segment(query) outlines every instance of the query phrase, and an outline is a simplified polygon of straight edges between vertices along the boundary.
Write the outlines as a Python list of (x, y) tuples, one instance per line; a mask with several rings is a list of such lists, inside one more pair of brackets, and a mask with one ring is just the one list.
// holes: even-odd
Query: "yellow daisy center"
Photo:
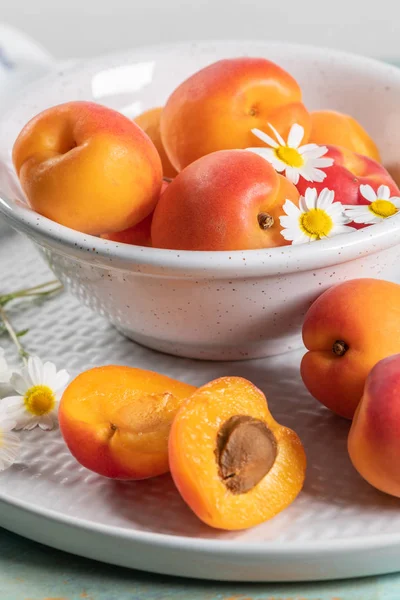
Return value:
[(303, 232), (310, 238), (319, 238), (326, 237), (332, 229), (334, 224), (332, 219), (326, 211), (318, 208), (312, 209), (308, 212), (302, 214), (299, 219), (300, 227)]
[(54, 393), (48, 386), (42, 385), (37, 385), (28, 389), (24, 396), (24, 403), (27, 411), (36, 416), (42, 416), (52, 411), (55, 405), (56, 401)]
[(280, 146), (275, 149), (275, 153), (278, 158), (289, 166), (296, 168), (298, 168), (304, 165), (304, 160), (302, 156), (297, 149), (286, 146)]
[(388, 200), (377, 199), (377, 200), (371, 203), (367, 208), (376, 216), (382, 218), (386, 218), (392, 216), (397, 213), (397, 208), (393, 203)]

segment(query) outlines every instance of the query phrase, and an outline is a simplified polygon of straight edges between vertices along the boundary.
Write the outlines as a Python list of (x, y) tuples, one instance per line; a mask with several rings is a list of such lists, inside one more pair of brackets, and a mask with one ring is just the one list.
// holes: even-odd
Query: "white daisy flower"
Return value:
[(354, 205), (345, 207), (345, 214), (355, 223), (368, 225), (380, 222), (384, 219), (396, 215), (400, 209), (400, 197), (394, 196), (390, 197), (390, 191), (389, 186), (381, 185), (376, 193), (370, 185), (360, 185), (360, 194), (370, 203), (366, 205)]
[(19, 453), (20, 445), (20, 439), (18, 434), (11, 430), (15, 428), (16, 422), (3, 413), (0, 418), (0, 472), (5, 470), (11, 466), (15, 461)]
[(310, 182), (321, 182), (325, 179), (326, 173), (321, 169), (331, 166), (334, 162), (332, 158), (323, 157), (328, 151), (327, 147), (311, 143), (306, 145), (300, 146), (304, 136), (304, 128), (298, 124), (293, 124), (290, 130), (286, 143), (276, 129), (270, 123), (268, 125), (275, 135), (276, 140), (264, 132), (256, 128), (252, 129), (252, 133), (269, 146), (269, 148), (258, 147), (246, 149), (259, 155), (268, 161), (278, 173), (285, 173), (286, 178), (296, 185), (301, 177)]
[(4, 349), (0, 347), (0, 384), (3, 383), (8, 383), (10, 380), (10, 376), (11, 378), (12, 371), (9, 367), (4, 355)]
[(64, 389), (70, 377), (66, 370), (57, 371), (55, 365), (50, 362), (43, 363), (38, 357), (29, 357), (27, 367), (20, 373), (14, 373), (9, 381), (11, 385), (19, 395), (5, 398), (0, 402), (0, 410), (2, 414), (6, 413), (10, 418), (16, 421), (16, 429), (32, 429), (37, 426), (45, 430), (52, 429), (57, 420), (58, 404)]
[(350, 233), (356, 229), (346, 225), (352, 221), (344, 215), (343, 207), (340, 202), (334, 202), (334, 191), (324, 188), (318, 196), (316, 188), (307, 188), (305, 192), (305, 196), (300, 196), (299, 208), (291, 201), (287, 200), (283, 206), (286, 216), (280, 216), (280, 222), (282, 229), (281, 234), (285, 239), (295, 244), (307, 243), (324, 238), (330, 237), (344, 233)]

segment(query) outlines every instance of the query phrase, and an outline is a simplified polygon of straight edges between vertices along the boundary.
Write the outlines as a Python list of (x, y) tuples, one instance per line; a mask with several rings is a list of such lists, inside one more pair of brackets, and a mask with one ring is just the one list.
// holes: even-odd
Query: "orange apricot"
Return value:
[(378, 148), (373, 140), (362, 126), (355, 119), (348, 115), (332, 110), (323, 110), (310, 112), (311, 122), (311, 130), (309, 140), (310, 143), (315, 143), (319, 145), (330, 145), (339, 146), (358, 154), (366, 156), (378, 162), (382, 161), (381, 160)]
[[(102, 234), (100, 237), (106, 239), (117, 242), (122, 243), (147, 247), (152, 247), (151, 236), (151, 228), (154, 212), (153, 212), (141, 222), (132, 227), (119, 232)], [(162, 182), (160, 195), (163, 193), (169, 184), (166, 180)]]
[(101, 238), (121, 243), (136, 245), (141, 246), (151, 247), (151, 226), (153, 215), (152, 213), (138, 224), (122, 231), (109, 234), (101, 234)]
[(307, 142), (311, 125), (310, 116), (303, 103), (301, 90), (295, 79), (286, 71), (274, 63), (263, 58), (240, 57), (220, 60), (198, 71), (176, 88), (169, 98), (161, 114), (161, 137), (168, 156), (174, 167), (179, 171), (194, 161), (207, 154), (220, 150), (245, 148), (265, 145), (251, 132), (253, 128), (265, 129), (266, 123), (271, 123), (285, 139), (294, 123), (301, 125), (305, 130), (303, 143)]
[(151, 234), (153, 247), (186, 250), (240, 250), (272, 247), (290, 244), (281, 234), (280, 216), (284, 215), (283, 206), (288, 199), (298, 206), (299, 194), (295, 186), (284, 177), (278, 174), (268, 162), (253, 152), (242, 150), (226, 150), (209, 154), (199, 159), (180, 172), (161, 196), (154, 213)]
[(300, 492), (305, 478), (306, 459), (303, 447), (295, 432), (277, 423), (270, 414), (264, 394), (250, 382), (240, 377), (223, 377), (207, 384), (196, 391), (183, 403), (174, 420), (169, 437), (169, 453), (171, 474), (182, 497), (197, 516), (208, 525), (217, 528), (231, 530), (247, 528), (268, 520), (288, 506)]
[(13, 162), (29, 204), (34, 210), (48, 218), (76, 230), (94, 235), (119, 231), (136, 225), (153, 211), (159, 197), (162, 180), (161, 162), (155, 146), (141, 128), (120, 113), (106, 107), (89, 102), (77, 101), (54, 106), (40, 113), (23, 128), (13, 147)]
[(183, 400), (189, 396), (196, 388), (190, 385), (150, 371), (123, 366), (110, 365), (91, 369), (81, 374), (72, 381), (66, 389), (61, 400), (59, 410), (59, 420), (61, 432), (71, 453), (83, 466), (103, 476), (119, 479), (144, 479), (168, 472), (168, 439), (171, 423)]
[(301, 365), (301, 376), (306, 387), (315, 398), (331, 410), (341, 416), (352, 419), (362, 396), (366, 379), (373, 366), (380, 360), (390, 355), (400, 352), (400, 338), (398, 334), (400, 327), (400, 285), (386, 281), (371, 279), (355, 279), (334, 286), (326, 291), (315, 301), (307, 312), (303, 326), (303, 341), (308, 351), (303, 357)]
[(134, 119), (134, 122), (149, 136), (159, 153), (162, 164), (164, 177), (174, 178), (178, 172), (176, 170), (172, 165), (167, 155), (161, 138), (160, 127), (160, 120), (163, 107), (158, 107), (145, 111)]
[(355, 468), (365, 480), (378, 489), (393, 496), (400, 497), (400, 466), (399, 462), (400, 444), (400, 354), (383, 359), (377, 363), (368, 375), (363, 394), (352, 423), (348, 440), (348, 449), (350, 458)]

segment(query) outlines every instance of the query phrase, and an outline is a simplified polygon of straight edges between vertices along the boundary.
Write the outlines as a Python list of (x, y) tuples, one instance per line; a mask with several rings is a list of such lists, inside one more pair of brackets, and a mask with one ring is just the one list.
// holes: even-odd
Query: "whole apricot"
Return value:
[(301, 177), (296, 187), (303, 196), (307, 187), (313, 187), (320, 193), (323, 188), (327, 188), (335, 192), (335, 200), (345, 205), (369, 204), (360, 191), (360, 185), (370, 185), (376, 192), (381, 185), (388, 186), (392, 196), (400, 196), (400, 191), (396, 184), (386, 169), (380, 164), (372, 159), (353, 152), (352, 151), (342, 147), (327, 145), (328, 152), (323, 156), (334, 159), (334, 164), (325, 169), (326, 176), (322, 182), (314, 182), (310, 183)]
[(303, 341), (308, 351), (302, 359), (301, 374), (304, 383), (314, 397), (334, 412), (348, 419), (352, 419), (362, 396), (365, 382), (370, 371), (377, 362), (386, 357), (400, 352), (400, 337), (398, 333), (400, 326), (400, 285), (381, 280), (369, 279), (355, 279), (337, 285), (324, 292), (313, 304), (306, 315), (303, 327)]
[(363, 395), (359, 404), (352, 423), (348, 440), (348, 449), (351, 461), (356, 469), (365, 480), (378, 489), (393, 496), (400, 497), (400, 465), (398, 459), (400, 452), (400, 353), (379, 361), (373, 368), (367, 378)]
[(254, 153), (243, 150), (227, 150), (213, 153), (199, 159), (180, 172), (161, 196), (154, 213), (151, 230), (152, 246), (160, 248), (191, 250), (241, 250), (255, 248), (264, 248), (290, 244), (283, 238), (279, 217), (284, 215), (283, 205), (288, 198), (298, 206), (299, 194), (294, 185), (277, 173), (267, 161)]
[(35, 117), (23, 128), (14, 145), (13, 152), (13, 163), (30, 206), (39, 213), (63, 225), (88, 234), (99, 235), (106, 231), (110, 233), (123, 230), (137, 224), (152, 212), (159, 197), (162, 178), (161, 162), (155, 146), (141, 128), (118, 112), (91, 102), (76, 101), (55, 106), (44, 111)]
[(134, 119), (135, 123), (140, 126), (153, 142), (159, 154), (162, 163), (163, 173), (164, 177), (173, 178), (177, 175), (177, 170), (173, 167), (167, 155), (161, 138), (160, 123), (161, 114), (163, 109), (162, 107), (158, 107), (146, 111), (142, 113)]
[(310, 143), (315, 143), (319, 145), (330, 145), (339, 146), (354, 152), (358, 154), (366, 156), (378, 162), (382, 161), (381, 160), (378, 148), (373, 140), (362, 126), (355, 119), (350, 116), (337, 111), (329, 110), (314, 111), (310, 113), (311, 121), (311, 130), (309, 140)]
[[(149, 247), (151, 247), (151, 227), (153, 216), (153, 212), (149, 216), (135, 226), (119, 232), (102, 234), (101, 238), (121, 243)], [(164, 192), (168, 185), (169, 182), (163, 181), (161, 188), (160, 196)]]
[(310, 129), (310, 116), (303, 104), (301, 90), (295, 79), (283, 69), (274, 63), (263, 58), (242, 57), (221, 60), (202, 69), (190, 77), (174, 90), (161, 113), (161, 133), (162, 141), (172, 165), (179, 171), (202, 156), (219, 150), (230, 149), (242, 149), (264, 144), (250, 131), (254, 128), (263, 128), (266, 123), (271, 123), (285, 139), (292, 125), (297, 123), (305, 128), (304, 144), (308, 140)]

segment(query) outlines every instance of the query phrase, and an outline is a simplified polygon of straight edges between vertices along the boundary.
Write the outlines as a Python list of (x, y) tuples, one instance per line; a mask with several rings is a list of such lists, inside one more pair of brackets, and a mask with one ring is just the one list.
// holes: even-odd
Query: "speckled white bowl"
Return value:
[(383, 278), (396, 281), (399, 274), (400, 219), (396, 217), (358, 232), (305, 246), (236, 252), (201, 252), (169, 251), (124, 245), (85, 235), (56, 224), (30, 210), (24, 203), (24, 198), (10, 164), (10, 151), (18, 132), (28, 119), (46, 107), (72, 99), (94, 100), (134, 116), (149, 107), (161, 105), (179, 82), (198, 69), (220, 58), (244, 55), (263, 56), (277, 62), (295, 76), (303, 88), (305, 102), (310, 109), (325, 107), (344, 111), (356, 116), (376, 140), (382, 152), (385, 165), (396, 171), (400, 145), (400, 70), (376, 61), (331, 50), (278, 43), (254, 42), (202, 42), (136, 49), (126, 53), (78, 63), (51, 75), (29, 89), (22, 100), (0, 125), (0, 210), (11, 225), (31, 238), (41, 249), (56, 274), (75, 295), (96, 311), (102, 313), (126, 335), (142, 344), (161, 351), (182, 356), (215, 360), (247, 359), (280, 353), (299, 346), (302, 320), (307, 309), (317, 296), (334, 283), (357, 277)]

